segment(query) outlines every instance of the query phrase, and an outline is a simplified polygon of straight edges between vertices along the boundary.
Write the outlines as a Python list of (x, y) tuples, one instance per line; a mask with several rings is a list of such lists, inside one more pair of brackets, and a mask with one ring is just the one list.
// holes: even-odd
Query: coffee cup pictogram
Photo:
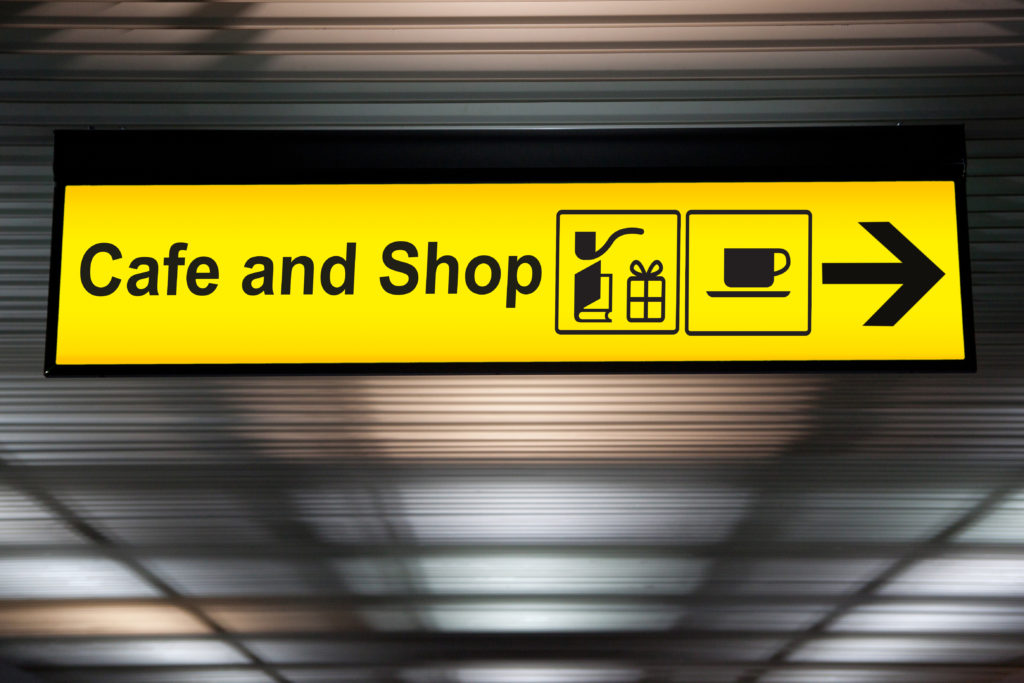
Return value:
[[(791, 264), (789, 253), (785, 249), (773, 248), (725, 248), (724, 253), (724, 283), (729, 287), (767, 288), (772, 286), (776, 277), (786, 272)], [(785, 262), (780, 268), (776, 268), (776, 255), (784, 256)]]

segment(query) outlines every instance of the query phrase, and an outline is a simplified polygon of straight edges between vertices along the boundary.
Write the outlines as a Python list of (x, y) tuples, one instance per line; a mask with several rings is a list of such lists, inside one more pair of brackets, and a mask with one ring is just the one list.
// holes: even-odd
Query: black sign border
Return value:
[[(966, 150), (964, 129), (961, 125), (894, 126), (713, 129), (417, 130), (270, 131), (238, 130), (64, 130), (55, 131), (54, 173), (55, 185), (44, 372), (47, 377), (210, 375), (377, 375), (786, 372), (974, 372), (977, 368), (966, 201)], [(522, 362), (248, 364), (154, 364), (58, 365), (56, 351), (64, 198), (67, 185), (446, 183), (888, 181), (892, 180), (947, 180), (955, 183), (965, 357), (959, 360), (812, 361)]]

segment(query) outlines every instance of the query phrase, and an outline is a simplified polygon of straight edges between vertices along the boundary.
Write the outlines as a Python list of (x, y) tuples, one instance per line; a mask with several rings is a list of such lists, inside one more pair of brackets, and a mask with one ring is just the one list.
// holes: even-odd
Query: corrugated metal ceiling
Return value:
[[(1024, 373), (1021, 366), (1024, 280), (1024, 3), (1014, 0), (888, 0), (835, 8), (816, 2), (611, 0), (592, 2), (4, 2), (0, 9), (0, 655), (0, 677), (72, 683), (385, 681), (487, 683), (666, 681), (761, 683), (1011, 682), (1024, 676)], [(51, 144), (53, 127), (649, 126), (890, 123), (965, 122), (969, 157), (968, 199), (980, 371), (976, 376), (854, 375), (43, 380), (41, 374), (52, 187)]]

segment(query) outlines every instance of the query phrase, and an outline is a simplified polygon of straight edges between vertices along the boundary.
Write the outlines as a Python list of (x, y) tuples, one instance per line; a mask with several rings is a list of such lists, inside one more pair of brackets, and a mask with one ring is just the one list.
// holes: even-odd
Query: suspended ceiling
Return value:
[[(816, 2), (691, 1), (427, 2), (4, 2), (0, 17), (0, 681), (237, 683), (359, 681), (474, 683), (692, 682), (697, 683), (1007, 683), (1024, 680), (1024, 307), (1024, 2), (1005, 0), (888, 0), (838, 7)], [(41, 374), (52, 189), (52, 129), (70, 127), (427, 127), (803, 125), (964, 122), (968, 139), (968, 198), (979, 364), (977, 375), (772, 375), (43, 380)]]

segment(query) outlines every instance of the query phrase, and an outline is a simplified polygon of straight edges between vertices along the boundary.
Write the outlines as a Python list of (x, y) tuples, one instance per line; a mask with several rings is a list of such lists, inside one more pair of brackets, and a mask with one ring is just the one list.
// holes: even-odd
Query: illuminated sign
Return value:
[[(827, 367), (857, 361), (864, 367), (970, 368), (974, 361), (962, 203), (962, 165), (891, 174), (809, 177), (813, 167), (771, 171), (734, 165), (704, 171), (708, 181), (682, 166), (648, 169), (545, 167), (527, 155), (490, 168), (445, 163), (442, 147), (422, 149), (403, 136), (348, 138), (323, 145), (342, 159), (351, 147), (360, 152), (346, 164), (286, 173), (268, 153), (269, 172), (241, 159), (208, 169), (217, 146), (192, 159), (187, 150), (162, 171), (156, 161), (173, 150), (176, 135), (194, 143), (196, 134), (152, 133), (136, 143), (152, 154), (131, 153), (128, 133), (73, 135), (69, 152), (84, 154), (83, 145), (106, 145), (105, 163), (63, 161), (58, 137), (58, 189), (47, 357), (49, 374), (175, 371), (558, 371), (727, 369)], [(581, 149), (593, 151), (621, 139), (609, 133), (607, 138), (587, 137)], [(488, 146), (466, 133), (446, 142), (472, 150)], [(231, 152), (261, 148), (260, 141), (223, 134), (234, 141)], [(393, 165), (360, 165), (376, 149)], [(411, 150), (413, 164), (394, 166), (402, 149)], [(561, 135), (562, 154), (571, 152), (573, 136)], [(271, 140), (281, 151), (293, 141), (279, 135)], [(671, 135), (684, 147), (692, 136)], [(923, 129), (933, 137), (949, 130)]]

